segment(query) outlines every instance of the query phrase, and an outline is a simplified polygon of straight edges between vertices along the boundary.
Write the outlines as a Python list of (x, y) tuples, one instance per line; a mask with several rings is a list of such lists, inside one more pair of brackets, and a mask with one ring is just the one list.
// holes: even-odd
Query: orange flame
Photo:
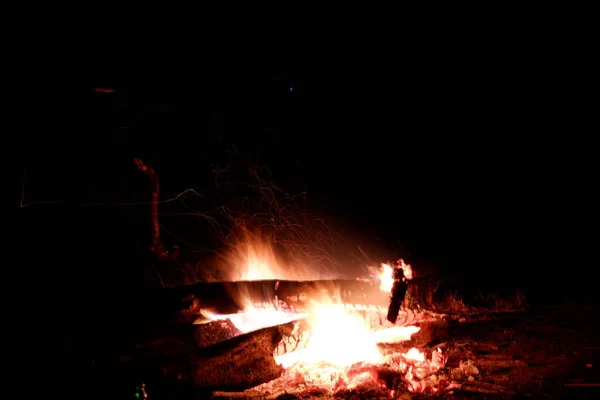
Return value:
[[(267, 240), (262, 239), (259, 235), (248, 235), (231, 246), (231, 250), (223, 256), (222, 261), (227, 271), (227, 275), (228, 279), (233, 281), (254, 280), (268, 280), (272, 279), (289, 280), (313, 280), (315, 276), (320, 276), (312, 267), (292, 260), (284, 260), (278, 256), (272, 243)], [(333, 277), (327, 277), (323, 279), (332, 278)]]
[[(391, 292), (394, 282), (394, 267), (386, 263), (382, 263), (380, 272), (378, 276), (380, 283), (379, 287), (381, 291), (387, 292)], [(412, 268), (410, 264), (405, 263), (403, 259), (399, 259), (395, 264), (395, 268), (402, 268), (404, 275), (405, 280), (411, 280), (413, 276)]]

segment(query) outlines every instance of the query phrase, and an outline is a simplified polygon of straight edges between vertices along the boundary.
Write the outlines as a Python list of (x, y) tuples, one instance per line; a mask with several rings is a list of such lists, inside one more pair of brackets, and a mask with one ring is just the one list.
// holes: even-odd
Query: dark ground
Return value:
[(600, 374), (596, 366), (599, 361), (599, 348), (597, 339), (600, 327), (593, 316), (598, 312), (598, 308), (573, 305), (535, 309), (531, 310), (527, 313), (500, 316), (491, 320), (462, 324), (450, 329), (448, 333), (454, 348), (454, 354), (450, 353), (449, 360), (454, 359), (451, 365), (470, 359), (481, 370), (479, 376), (464, 387), (468, 392), (480, 389), (485, 393), (492, 393), (496, 390), (542, 398), (593, 398), (598, 395), (599, 387), (591, 387), (600, 381)]
[[(405, 351), (410, 347), (415, 346), (428, 353), (440, 346), (448, 357), (446, 368), (436, 373), (442, 379), (449, 379), (463, 386), (445, 394), (443, 398), (467, 399), (472, 398), (508, 399), (528, 397), (592, 399), (597, 397), (600, 377), (598, 372), (599, 330), (597, 319), (598, 307), (566, 306), (534, 308), (526, 312), (492, 314), (467, 316), (459, 321), (454, 319), (442, 324), (422, 324), (422, 331), (408, 344), (403, 344), (395, 351)], [(148, 394), (157, 396), (157, 390), (164, 390), (150, 374), (140, 374), (135, 365), (136, 356), (130, 358), (107, 353), (102, 356), (96, 356), (93, 363), (81, 356), (77, 369), (69, 371), (69, 378), (74, 386), (70, 389), (89, 390), (91, 398), (129, 398), (137, 383), (143, 379), (147, 384)], [(301, 391), (294, 387), (286, 387), (291, 394)], [(184, 392), (177, 396), (164, 398), (188, 398)], [(236, 391), (223, 386), (223, 391)], [(413, 395), (415, 399), (428, 395)], [(149, 370), (149, 366), (144, 363), (144, 369)]]

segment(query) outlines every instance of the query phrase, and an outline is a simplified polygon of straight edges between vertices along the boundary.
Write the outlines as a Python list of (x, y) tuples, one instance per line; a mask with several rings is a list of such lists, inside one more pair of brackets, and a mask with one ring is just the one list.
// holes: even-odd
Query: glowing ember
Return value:
[(420, 361), (424, 361), (426, 359), (425, 358), (424, 354), (417, 349), (416, 348), (412, 348), (407, 352), (402, 355), (408, 360)]

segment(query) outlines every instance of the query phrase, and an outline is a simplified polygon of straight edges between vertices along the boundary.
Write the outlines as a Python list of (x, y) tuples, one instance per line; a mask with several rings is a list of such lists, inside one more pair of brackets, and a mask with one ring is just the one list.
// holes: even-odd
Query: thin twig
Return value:
[(288, 392), (282, 390), (268, 395), (258, 393), (238, 392), (234, 392), (216, 391), (212, 393), (212, 398), (219, 398), (242, 399), (247, 399), (260, 400), (258, 399), (270, 400), (275, 399), (282, 395)]

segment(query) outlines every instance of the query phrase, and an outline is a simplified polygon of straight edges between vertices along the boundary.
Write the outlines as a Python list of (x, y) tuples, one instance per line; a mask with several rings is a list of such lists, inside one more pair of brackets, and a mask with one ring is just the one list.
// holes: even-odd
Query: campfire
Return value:
[[(208, 325), (209, 329), (196, 331), (195, 346), (155, 351), (174, 357), (163, 363), (161, 370), (177, 382), (191, 382), (193, 387), (205, 389), (226, 387), (246, 390), (248, 394), (275, 396), (279, 393), (309, 393), (331, 395), (355, 390), (364, 391), (372, 390), (393, 398), (397, 391), (432, 392), (452, 387), (448, 379), (438, 372), (445, 366), (446, 358), (439, 347), (427, 354), (411, 344), (412, 336), (420, 331), (420, 324), (436, 320), (436, 316), (421, 310), (414, 311), (403, 305), (409, 282), (413, 277), (412, 267), (401, 259), (392, 265), (384, 264), (371, 276), (354, 280), (324, 279), (319, 267), (313, 270), (305, 265), (291, 265), (289, 256), (284, 264), (278, 261), (272, 239), (267, 246), (255, 238), (248, 240), (239, 240), (224, 258), (230, 281), (216, 286), (205, 286), (185, 298), (192, 301), (189, 311), (195, 316), (194, 325)], [(153, 232), (151, 249), (160, 260), (173, 260), (177, 254), (177, 247), (171, 253), (162, 246), (157, 214), (158, 180), (153, 169), (136, 159), (136, 166), (151, 179), (153, 198)], [(225, 313), (206, 305), (225, 305), (226, 297), (233, 298), (240, 311), (233, 313)], [(308, 248), (299, 246), (293, 235), (282, 240), (299, 255), (306, 255)], [(255, 179), (273, 195), (273, 188), (255, 174)], [(286, 220), (291, 232), (298, 233), (294, 228), (299, 225)], [(324, 238), (320, 236), (311, 248), (317, 248)], [(323, 248), (320, 258), (332, 259)], [(225, 397), (244, 397), (230, 393), (219, 393)], [(270, 217), (269, 225), (275, 223), (271, 213), (261, 213)], [(274, 204), (272, 196), (267, 196), (269, 206)], [(155, 342), (145, 348), (162, 347)], [(242, 229), (246, 234), (252, 230)]]
[[(522, 393), (535, 397), (556, 392), (555, 388), (540, 381), (540, 377), (566, 373), (572, 364), (565, 354), (585, 354), (581, 344), (598, 336), (581, 329), (564, 329), (564, 317), (570, 317), (573, 323), (589, 326), (590, 312), (579, 315), (571, 309), (563, 313), (539, 309), (535, 315), (526, 314), (527, 302), (520, 291), (511, 294), (480, 293), (477, 299), (463, 299), (461, 290), (448, 278), (418, 272), (402, 260), (380, 266), (365, 273), (355, 261), (371, 259), (359, 248), (361, 257), (335, 257), (338, 246), (332, 237), (306, 228), (303, 210), (298, 218), (283, 218), (285, 207), (294, 207), (293, 203), (277, 208), (274, 204), (276, 188), (255, 175), (254, 187), (262, 195), (258, 213), (225, 216), (238, 228), (227, 234), (227, 250), (218, 252), (215, 263), (197, 268), (184, 264), (183, 273), (193, 272), (184, 284), (165, 285), (159, 273), (157, 282), (170, 288), (146, 293), (144, 313), (138, 328), (134, 357), (122, 357), (133, 362), (135, 367), (124, 365), (126, 376), (133, 369), (142, 381), (136, 395), (153, 398), (169, 398), (173, 395), (225, 398), (277, 398), (283, 394), (288, 398), (402, 398), (410, 393), (425, 394), (464, 392), (503, 395)], [(157, 214), (158, 184), (155, 172), (138, 160), (138, 168), (150, 176), (153, 186), (152, 252), (159, 261), (169, 263), (177, 257), (178, 247), (168, 248), (161, 243)], [(264, 226), (272, 227), (265, 240), (247, 233)], [(590, 387), (596, 385), (578, 380), (568, 387)], [(592, 369), (592, 361), (586, 359), (585, 368)]]
[[(441, 348), (425, 351), (411, 345), (411, 337), (421, 329), (418, 325), (437, 320), (433, 313), (412, 310), (399, 306), (399, 318), (393, 324), (387, 316), (395, 283), (401, 280), (406, 283), (414, 277), (411, 266), (400, 259), (394, 265), (382, 264), (376, 273), (368, 278), (356, 279), (355, 287), (360, 289), (360, 296), (346, 288), (354, 283), (336, 286), (327, 281), (306, 281), (301, 290), (290, 291), (282, 290), (290, 282), (273, 278), (277, 277), (264, 261), (249, 260), (244, 275), (252, 277), (254, 281), (272, 282), (275, 292), (272, 302), (253, 303), (251, 296), (244, 294), (239, 300), (243, 305), (238, 313), (224, 314), (201, 308), (195, 324), (225, 322), (233, 326), (240, 336), (279, 326), (280, 339), (273, 346), (273, 367), (278, 369), (277, 376), (246, 390), (248, 396), (276, 396), (281, 393), (301, 395), (341, 395), (345, 393), (370, 391), (393, 399), (399, 391), (426, 393), (452, 389), (454, 384), (442, 372), (447, 359)], [(216, 396), (231, 397), (233, 393), (217, 392)], [(371, 296), (365, 296), (364, 292), (370, 292)]]

